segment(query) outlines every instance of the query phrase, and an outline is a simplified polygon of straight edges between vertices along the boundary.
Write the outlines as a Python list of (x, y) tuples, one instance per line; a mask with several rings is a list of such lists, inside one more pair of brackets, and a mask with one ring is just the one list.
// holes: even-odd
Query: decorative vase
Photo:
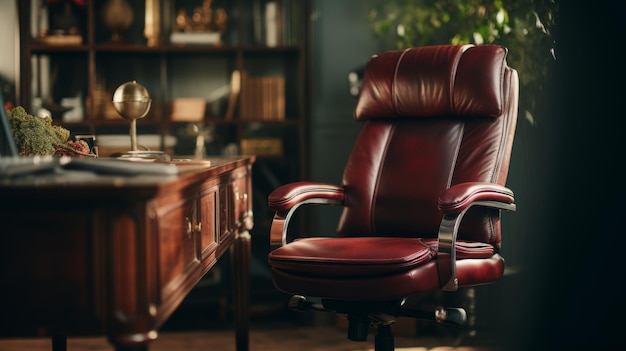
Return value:
[(122, 34), (127, 31), (132, 25), (134, 16), (132, 6), (125, 0), (108, 0), (104, 5), (102, 9), (102, 19), (104, 26), (111, 34), (111, 40), (115, 42), (123, 41)]

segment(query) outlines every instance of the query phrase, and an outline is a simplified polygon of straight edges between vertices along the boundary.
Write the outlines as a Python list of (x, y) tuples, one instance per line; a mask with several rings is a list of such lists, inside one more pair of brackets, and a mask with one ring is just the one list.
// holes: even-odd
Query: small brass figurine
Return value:
[(227, 15), (225, 10), (220, 8), (213, 10), (211, 7), (212, 0), (203, 0), (202, 6), (195, 8), (191, 16), (188, 16), (184, 9), (180, 9), (176, 17), (176, 24), (179, 29), (184, 32), (216, 32), (223, 34), (226, 29)]

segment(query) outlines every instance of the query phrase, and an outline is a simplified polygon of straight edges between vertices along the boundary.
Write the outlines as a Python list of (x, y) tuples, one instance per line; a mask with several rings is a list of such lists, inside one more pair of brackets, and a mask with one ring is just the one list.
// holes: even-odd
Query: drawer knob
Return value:
[(189, 217), (187, 217), (185, 218), (187, 230), (186, 231), (187, 237), (190, 239), (193, 232), (193, 227), (191, 221)]
[(191, 239), (191, 237), (194, 231), (200, 233), (202, 225), (201, 222), (199, 222), (195, 225), (193, 225), (190, 218), (188, 217), (185, 218), (186, 224), (186, 233), (188, 238)]

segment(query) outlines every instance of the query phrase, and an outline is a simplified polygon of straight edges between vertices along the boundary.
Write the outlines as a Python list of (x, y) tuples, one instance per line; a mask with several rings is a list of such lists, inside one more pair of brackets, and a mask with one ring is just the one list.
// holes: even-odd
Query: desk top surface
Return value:
[(146, 174), (132, 175), (99, 174), (88, 171), (65, 171), (58, 173), (31, 175), (14, 178), (0, 179), (0, 192), (3, 198), (31, 196), (50, 196), (70, 190), (74, 193), (82, 191), (88, 192), (90, 196), (97, 195), (113, 195), (118, 196), (123, 195), (125, 191), (132, 189), (134, 196), (142, 193), (146, 196), (151, 196), (157, 191), (171, 187), (179, 188), (193, 183), (222, 175), (243, 166), (251, 165), (255, 160), (255, 156), (235, 156), (231, 157), (222, 157), (208, 158), (204, 160), (179, 160), (171, 162), (179, 167), (179, 175), (150, 175)]

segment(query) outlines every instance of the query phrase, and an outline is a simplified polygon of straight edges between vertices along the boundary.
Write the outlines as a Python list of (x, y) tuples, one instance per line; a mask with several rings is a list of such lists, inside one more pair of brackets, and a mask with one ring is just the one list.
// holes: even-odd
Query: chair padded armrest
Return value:
[(473, 203), (477, 201), (494, 201), (509, 204), (514, 204), (514, 195), (512, 191), (506, 187), (497, 184), (481, 182), (469, 182), (457, 184), (451, 187), (441, 194), (438, 201), (438, 208), (444, 213), (460, 212), (466, 209)]
[(318, 182), (312, 182), (302, 181), (281, 185), (269, 194), (268, 199), (269, 208), (275, 211), (286, 211), (307, 200), (316, 199), (322, 199), (340, 201), (344, 201), (344, 190), (341, 186), (334, 184)]

